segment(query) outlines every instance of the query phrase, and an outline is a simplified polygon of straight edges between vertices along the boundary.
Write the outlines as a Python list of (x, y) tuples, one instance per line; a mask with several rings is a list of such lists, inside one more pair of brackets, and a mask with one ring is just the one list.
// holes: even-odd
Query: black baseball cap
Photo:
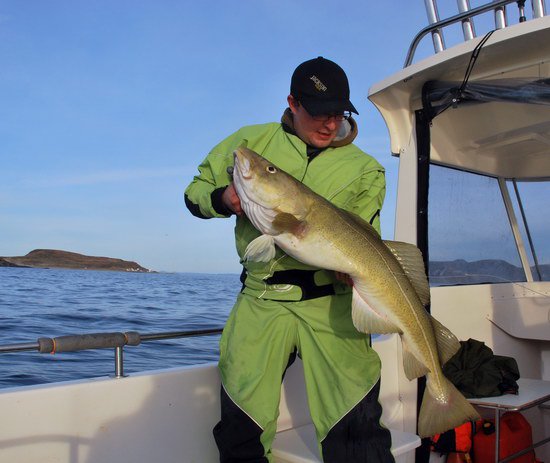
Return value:
[(290, 93), (294, 97), (303, 105), (308, 113), (313, 116), (348, 111), (359, 114), (349, 99), (350, 95), (349, 85), (347, 77), (343, 69), (335, 63), (322, 57), (318, 57), (304, 62), (297, 67), (292, 75)]

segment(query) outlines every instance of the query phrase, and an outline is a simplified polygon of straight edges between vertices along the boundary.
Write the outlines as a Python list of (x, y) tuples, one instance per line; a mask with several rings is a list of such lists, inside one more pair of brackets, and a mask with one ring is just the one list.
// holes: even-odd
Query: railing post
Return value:
[[(476, 37), (473, 19), (469, 17), (462, 20), (462, 24), (463, 34), (465, 40), (470, 40)], [(470, 11), (470, 4), (469, 0), (457, 0), (458, 8), (460, 13), (464, 13)]]
[[(436, 23), (440, 21), (436, 1), (434, 0), (425, 0), (425, 5), (428, 17), (429, 23), (432, 24)], [(445, 48), (443, 33), (441, 29), (436, 29), (432, 31), (432, 38), (435, 52), (438, 53), (444, 50)]]
[(124, 377), (124, 363), (123, 356), (124, 352), (123, 350), (123, 346), (119, 346), (115, 347), (115, 378), (120, 378)]
[(533, 13), (533, 18), (539, 18), (544, 16), (545, 14), (545, 1), (543, 0), (531, 0)]
[[(507, 27), (508, 23), (507, 18), (506, 7), (504, 4), (503, 6), (496, 7), (494, 11), (495, 19), (495, 28), (498, 29), (503, 29), (503, 28)], [(493, 0), (494, 2), (499, 0)]]
[(525, 0), (518, 0), (517, 4), (518, 6), (519, 18), (519, 22), (521, 23), (526, 21), (527, 19), (525, 15)]

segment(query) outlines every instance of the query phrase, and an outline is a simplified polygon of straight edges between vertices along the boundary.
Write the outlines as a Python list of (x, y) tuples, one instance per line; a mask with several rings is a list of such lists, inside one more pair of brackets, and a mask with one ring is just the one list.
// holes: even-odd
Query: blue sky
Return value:
[(239, 272), (239, 265), (233, 245), (233, 220), (200, 220), (191, 216), (183, 204), (183, 191), (196, 172), (196, 167), (212, 146), (243, 125), (279, 120), (286, 103), (291, 73), (300, 62), (321, 55), (337, 62), (348, 72), (352, 100), (359, 111), (357, 144), (387, 167), (388, 195), (382, 217), (384, 238), (392, 238), (397, 161), (389, 155), (389, 137), (380, 114), (367, 99), (369, 86), (401, 68), (411, 39), (428, 22), (421, 0), (351, 1), (341, 4), (326, 1), (256, 0), (215, 1), (11, 0), (0, 2), (0, 170), (0, 256), (23, 255), (35, 248), (50, 248), (133, 260), (156, 271)]

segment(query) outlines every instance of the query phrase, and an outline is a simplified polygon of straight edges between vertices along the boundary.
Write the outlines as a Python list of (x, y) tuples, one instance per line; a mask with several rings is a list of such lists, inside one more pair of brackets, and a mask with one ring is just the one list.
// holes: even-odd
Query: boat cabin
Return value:
[[(379, 110), (389, 129), (392, 155), (399, 157), (399, 171), (395, 239), (418, 244), (423, 252), (431, 288), (430, 312), (461, 340), (475, 339), (484, 342), (495, 354), (513, 357), (518, 363), (521, 378), (550, 381), (550, 55), (550, 17), (543, 16), (495, 30), (479, 38), (473, 38), (412, 65), (408, 56), (406, 68), (371, 87), (369, 97)], [(399, 384), (399, 396), (403, 399), (403, 429), (415, 430), (416, 386), (405, 379)], [(526, 413), (533, 429), (534, 441), (550, 435), (550, 414), (547, 408), (534, 407)], [(550, 446), (546, 445), (537, 450), (541, 461), (550, 460)], [(438, 43), (440, 28), (433, 27), (434, 43)], [(465, 22), (468, 17), (463, 15), (454, 19)]]

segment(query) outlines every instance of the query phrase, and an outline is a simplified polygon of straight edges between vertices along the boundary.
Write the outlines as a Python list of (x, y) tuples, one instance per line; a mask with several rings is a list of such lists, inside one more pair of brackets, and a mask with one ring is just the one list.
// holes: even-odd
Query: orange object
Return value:
[(443, 434), (436, 434), (432, 439), (432, 451), (443, 453), (457, 452), (460, 453), (466, 453), (470, 451), (472, 443), (472, 422), (467, 422)]
[[(532, 445), (532, 432), (530, 424), (520, 412), (507, 412), (502, 415), (500, 421), (499, 458), (503, 459)], [(494, 420), (484, 420), (483, 424), (478, 429), (474, 437), (473, 454), (473, 459), (474, 463), (490, 463), (495, 461), (495, 441)], [(534, 450), (527, 453), (512, 460), (510, 463), (535, 463), (536, 461)]]
[(467, 422), (456, 428), (455, 427), (456, 439), (456, 451), (466, 453), (470, 451), (472, 444), (472, 439), (471, 441), (472, 433), (472, 422)]

